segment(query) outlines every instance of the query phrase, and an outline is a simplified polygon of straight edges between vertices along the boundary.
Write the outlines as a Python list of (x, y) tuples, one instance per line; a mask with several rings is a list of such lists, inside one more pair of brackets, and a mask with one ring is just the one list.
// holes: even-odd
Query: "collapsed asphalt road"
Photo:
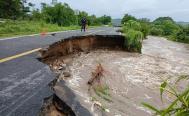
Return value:
[(14, 38), (2, 39), (0, 41), (0, 58), (2, 62), (0, 64), (0, 116), (33, 116), (37, 115), (42, 104), (43, 98), (47, 97), (51, 95), (51, 93), (48, 87), (48, 83), (54, 79), (54, 76), (46, 64), (41, 63), (37, 60), (38, 56), (37, 52), (32, 53), (24, 54), (26, 55), (21, 54), (32, 50), (41, 48), (49, 45), (64, 38), (72, 36), (96, 34), (106, 35), (113, 34), (118, 34), (115, 28), (105, 27), (101, 27), (99, 28), (91, 29), (84, 33), (83, 31), (82, 33), (78, 30), (74, 31), (70, 31), (58, 33), (54, 36), (50, 35), (46, 35), (45, 37), (40, 37), (39, 35)]
[(43, 109), (39, 116), (53, 116), (56, 114), (58, 115), (89, 116), (149, 116), (154, 115), (151, 111), (142, 106), (141, 102), (147, 102), (161, 109), (169, 104), (174, 98), (168, 94), (164, 94), (164, 102), (161, 101), (159, 91), (159, 86), (165, 79), (172, 85), (176, 85), (179, 91), (189, 85), (189, 80), (185, 80), (178, 82), (178, 77), (188, 77), (189, 73), (189, 68), (188, 64), (189, 54), (188, 50), (189, 46), (185, 44), (169, 41), (165, 38), (149, 36), (143, 43), (142, 54), (127, 52), (123, 45), (125, 37), (121, 36), (114, 36), (112, 35), (108, 36), (96, 35), (94, 36), (85, 36), (72, 38), (68, 38), (65, 40), (57, 42), (49, 46), (48, 48), (41, 50), (41, 61), (49, 65), (52, 71), (57, 74), (56, 78), (50, 85), (56, 97), (51, 97), (44, 102)]

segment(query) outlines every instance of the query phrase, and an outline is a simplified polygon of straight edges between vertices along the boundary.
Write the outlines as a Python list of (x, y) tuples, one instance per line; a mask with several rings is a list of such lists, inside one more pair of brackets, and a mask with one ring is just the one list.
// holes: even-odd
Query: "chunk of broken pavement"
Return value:
[(70, 77), (71, 76), (70, 72), (64, 71), (66, 72), (63, 72), (64, 77)]

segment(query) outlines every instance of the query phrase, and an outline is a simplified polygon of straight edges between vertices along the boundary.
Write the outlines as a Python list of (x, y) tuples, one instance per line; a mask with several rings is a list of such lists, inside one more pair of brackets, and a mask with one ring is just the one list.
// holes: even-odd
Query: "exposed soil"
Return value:
[(75, 115), (71, 108), (61, 100), (55, 95), (53, 95), (49, 97), (44, 99), (44, 101), (43, 106), (42, 106), (40, 111), (39, 116), (75, 116)]
[[(147, 40), (144, 40), (143, 45), (142, 54), (134, 53), (130, 53), (123, 50), (121, 44), (114, 44), (114, 49), (110, 49), (113, 44), (106, 44), (107, 46), (93, 49), (81, 50), (77, 52), (62, 52), (64, 47), (61, 42), (59, 45), (63, 47), (57, 47), (53, 48), (49, 47), (49, 49), (42, 53), (43, 57), (42, 61), (48, 64), (55, 73), (57, 73), (58, 77), (55, 81), (51, 83), (51, 86), (58, 98), (59, 98), (71, 108), (75, 114), (75, 115), (84, 116), (92, 115), (97, 116), (145, 116), (152, 115), (152, 112), (142, 106), (140, 102), (147, 102), (160, 108), (164, 107), (174, 98), (168, 94), (164, 95), (165, 97), (164, 103), (161, 102), (158, 88), (161, 82), (167, 79), (170, 83), (174, 83), (178, 76), (185, 75), (189, 75), (189, 45), (185, 44), (177, 43), (169, 41), (163, 38), (149, 36)], [(91, 78), (94, 78), (94, 73), (99, 65), (100, 64), (103, 69), (100, 73), (100, 78), (99, 85), (104, 85), (108, 86), (108, 95), (106, 92), (105, 98), (97, 94), (94, 89), (90, 90), (90, 86), (88, 83)], [(189, 84), (189, 81), (185, 81), (178, 85), (181, 89), (182, 88)], [(108, 100), (104, 99), (108, 96)], [(84, 47), (87, 48), (92, 48), (90, 47)]]

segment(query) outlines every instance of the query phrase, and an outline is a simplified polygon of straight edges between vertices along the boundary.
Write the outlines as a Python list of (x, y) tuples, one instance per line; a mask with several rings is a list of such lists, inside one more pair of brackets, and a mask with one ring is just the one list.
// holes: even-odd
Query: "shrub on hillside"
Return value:
[(129, 29), (138, 30), (136, 31), (141, 31), (141, 24), (138, 22), (133, 20), (129, 20), (128, 22), (124, 24), (124, 31), (128, 31)]
[(153, 27), (151, 28), (149, 34), (150, 32), (150, 35), (160, 36), (163, 35), (163, 29), (155, 27)]
[(141, 27), (141, 31), (143, 34), (145, 39), (149, 34), (150, 28), (150, 24), (146, 23), (140, 23)]
[(144, 37), (142, 32), (131, 29), (129, 29), (125, 34), (125, 43), (124, 44), (126, 49), (131, 52), (137, 52), (141, 53), (142, 45), (142, 41)]
[(123, 24), (127, 23), (129, 20), (136, 20), (134, 21), (138, 20), (133, 16), (128, 14), (125, 14), (121, 21), (122, 25)]
[(171, 22), (173, 21), (164, 21), (162, 26), (163, 32), (164, 30), (163, 35), (168, 36), (176, 33), (180, 31), (181, 30), (179, 26), (180, 25), (176, 25), (178, 24)]

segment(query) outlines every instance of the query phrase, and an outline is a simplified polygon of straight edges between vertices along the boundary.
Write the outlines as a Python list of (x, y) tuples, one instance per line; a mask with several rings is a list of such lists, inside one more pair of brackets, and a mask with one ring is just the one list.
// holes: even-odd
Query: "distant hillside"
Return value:
[(112, 25), (115, 26), (121, 26), (121, 19), (112, 19)]
[(189, 22), (177, 22), (177, 24), (184, 25), (189, 25)]

